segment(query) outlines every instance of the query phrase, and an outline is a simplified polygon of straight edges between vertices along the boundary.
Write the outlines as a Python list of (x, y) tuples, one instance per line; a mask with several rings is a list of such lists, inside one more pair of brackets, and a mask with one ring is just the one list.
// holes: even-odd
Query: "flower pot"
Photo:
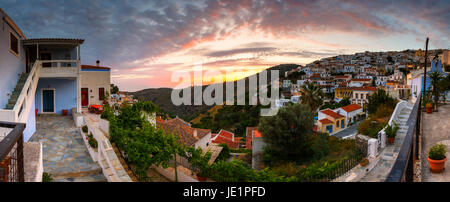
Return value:
[(441, 160), (435, 160), (431, 159), (428, 157), (427, 159), (430, 165), (430, 168), (431, 172), (436, 173), (440, 173), (444, 170), (445, 166), (445, 161), (446, 163), (447, 158), (445, 158)]
[(426, 106), (426, 111), (429, 115), (430, 114), (433, 112), (433, 108), (431, 103), (427, 103)]
[(197, 174), (197, 179), (201, 182), (205, 182), (207, 179), (207, 177), (198, 176)]
[(394, 144), (395, 140), (395, 137), (393, 138), (388, 137), (387, 140), (388, 138), (388, 144)]
[(67, 116), (68, 114), (68, 110), (67, 109), (63, 109), (62, 112), (63, 116)]

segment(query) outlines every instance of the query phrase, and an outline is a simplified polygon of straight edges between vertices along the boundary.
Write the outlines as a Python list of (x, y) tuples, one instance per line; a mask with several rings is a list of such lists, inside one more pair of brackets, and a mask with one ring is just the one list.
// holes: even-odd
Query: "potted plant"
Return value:
[(87, 138), (88, 138), (88, 142), (91, 147), (95, 149), (96, 148), (98, 147), (98, 143), (96, 139), (94, 138), (92, 133), (90, 133)]
[(88, 133), (88, 127), (89, 126), (85, 125), (82, 127), (82, 131), (86, 134)]
[(400, 129), (397, 123), (393, 122), (393, 124), (389, 125), (389, 123), (385, 129), (385, 132), (388, 140), (388, 144), (393, 144), (395, 142), (395, 138), (398, 131)]
[(441, 144), (437, 144), (432, 147), (431, 148), (428, 154), (428, 158), (427, 159), (430, 165), (430, 170), (435, 173), (439, 173), (443, 171), (445, 167), (445, 163), (447, 159), (445, 155), (446, 155), (446, 149), (445, 145)]
[(369, 164), (369, 160), (366, 158), (365, 158), (360, 162), (360, 166), (364, 167), (368, 165)]

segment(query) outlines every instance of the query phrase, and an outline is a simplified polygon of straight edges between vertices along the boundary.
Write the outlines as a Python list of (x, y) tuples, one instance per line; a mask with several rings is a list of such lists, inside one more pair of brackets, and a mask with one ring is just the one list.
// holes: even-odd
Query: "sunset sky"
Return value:
[(203, 64), (203, 70), (240, 70), (239, 77), (247, 76), (252, 70), (257, 71), (282, 63), (305, 64), (324, 57), (366, 51), (380, 51), (414, 49), (424, 48), (425, 37), (430, 36), (430, 48), (450, 48), (450, 4), (448, 0), (436, 1), (371, 1), (349, 0), (335, 1), (253, 0), (162, 1), (82, 0), (0, 0), (0, 6), (18, 25), (28, 38), (49, 37), (78, 38), (86, 39), (82, 49), (82, 59), (84, 64), (94, 64), (97, 59), (101, 61), (101, 65), (112, 68), (112, 82), (118, 85), (121, 90), (133, 91), (147, 88), (166, 87), (173, 87), (178, 84), (170, 81), (172, 73), (176, 71), (191, 71), (195, 64)]

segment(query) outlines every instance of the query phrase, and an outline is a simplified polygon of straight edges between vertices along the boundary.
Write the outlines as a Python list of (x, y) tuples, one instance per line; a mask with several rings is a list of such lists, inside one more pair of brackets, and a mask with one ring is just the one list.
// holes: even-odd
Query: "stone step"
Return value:
[(13, 109), (15, 105), (13, 104), (6, 104), (6, 105), (5, 109), (10, 110), (12, 110)]
[(95, 174), (88, 175), (77, 177), (62, 177), (56, 176), (58, 177), (53, 177), (53, 182), (107, 182), (107, 180), (102, 173), (97, 173)]

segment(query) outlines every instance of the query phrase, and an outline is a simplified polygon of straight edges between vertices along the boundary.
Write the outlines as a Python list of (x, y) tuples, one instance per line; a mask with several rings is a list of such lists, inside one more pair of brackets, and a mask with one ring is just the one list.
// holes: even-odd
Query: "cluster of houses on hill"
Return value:
[[(399, 52), (369, 52), (357, 53), (353, 55), (343, 55), (322, 59), (306, 65), (298, 67), (290, 71), (285, 72), (284, 79), (280, 84), (281, 94), (281, 98), (276, 101), (276, 106), (281, 107), (285, 106), (289, 103), (298, 103), (302, 93), (302, 86), (307, 83), (311, 83), (320, 87), (327, 96), (324, 99), (324, 103), (338, 102), (347, 97), (351, 99), (352, 104), (357, 104), (364, 107), (368, 100), (368, 96), (378, 89), (383, 89), (395, 98), (402, 99), (408, 99), (411, 94), (411, 82), (412, 78), (416, 78), (419, 73), (414, 73), (415, 71), (420, 72), (419, 64), (424, 60), (424, 51), (420, 50), (415, 51), (410, 50)], [(446, 64), (449, 62), (449, 50), (433, 50), (429, 51), (430, 55), (438, 55), (439, 62)], [(295, 73), (301, 73), (293, 78), (291, 76)], [(431, 62), (435, 56), (429, 56)]]

